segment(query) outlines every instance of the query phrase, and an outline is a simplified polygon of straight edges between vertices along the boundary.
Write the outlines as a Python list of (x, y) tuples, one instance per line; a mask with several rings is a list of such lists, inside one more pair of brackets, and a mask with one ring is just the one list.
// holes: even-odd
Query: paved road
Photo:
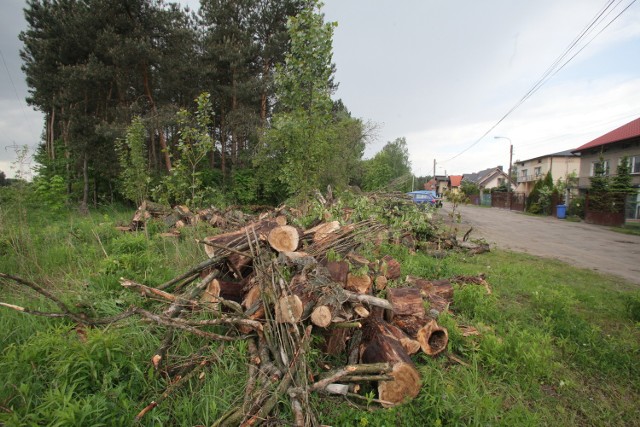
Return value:
[[(462, 216), (461, 231), (465, 232), (469, 226), (473, 226), (472, 238), (482, 237), (499, 248), (528, 253), (534, 255), (557, 259), (575, 266), (591, 269), (620, 276), (632, 282), (640, 284), (640, 236), (623, 234), (612, 231), (605, 227), (556, 219), (552, 217), (541, 217), (525, 215), (521, 213), (495, 208), (486, 208), (469, 205), (458, 207)], [(451, 211), (451, 205), (446, 203), (441, 212), (445, 214)]]

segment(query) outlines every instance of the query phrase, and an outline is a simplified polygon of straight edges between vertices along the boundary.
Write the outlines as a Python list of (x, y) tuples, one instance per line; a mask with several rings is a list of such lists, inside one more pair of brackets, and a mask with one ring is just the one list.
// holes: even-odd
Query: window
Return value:
[[(595, 176), (596, 169), (600, 166), (600, 161), (595, 161), (597, 162), (592, 162), (591, 165), (590, 176)], [(609, 160), (604, 160), (602, 164), (603, 172), (604, 170), (604, 175), (609, 175)]]
[(526, 179), (527, 177), (527, 169), (523, 169), (521, 172), (521, 177)]
[(640, 174), (640, 156), (634, 156), (629, 158), (630, 164), (630, 173), (633, 174)]
[(535, 168), (534, 169), (534, 174), (537, 179), (541, 174), (541, 167), (537, 167)]

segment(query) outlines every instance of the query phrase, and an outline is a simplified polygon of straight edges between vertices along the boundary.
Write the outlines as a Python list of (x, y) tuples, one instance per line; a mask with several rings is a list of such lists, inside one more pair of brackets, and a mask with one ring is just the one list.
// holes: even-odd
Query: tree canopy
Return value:
[[(409, 172), (408, 153), (404, 138), (387, 144), (376, 160), (362, 161), (369, 126), (352, 115), (343, 103), (332, 99), (335, 88), (331, 41), (336, 23), (325, 22), (318, 0), (202, 0), (198, 13), (156, 0), (28, 0), (25, 9), (27, 28), (19, 35), (23, 43), (21, 54), (30, 92), (28, 102), (45, 114), (43, 140), (37, 154), (38, 174), (46, 183), (54, 178), (70, 201), (81, 201), (83, 205), (122, 198), (163, 197), (178, 202), (168, 195), (167, 177), (181, 176), (173, 170), (188, 165), (191, 191), (180, 193), (195, 198), (194, 186), (214, 188), (235, 200), (273, 202), (316, 188), (360, 184), (372, 189)], [(204, 135), (210, 140), (205, 153), (194, 150)], [(200, 95), (208, 92), (208, 107), (202, 111)], [(138, 166), (139, 172), (128, 171), (133, 162)], [(198, 161), (188, 158), (198, 152)]]

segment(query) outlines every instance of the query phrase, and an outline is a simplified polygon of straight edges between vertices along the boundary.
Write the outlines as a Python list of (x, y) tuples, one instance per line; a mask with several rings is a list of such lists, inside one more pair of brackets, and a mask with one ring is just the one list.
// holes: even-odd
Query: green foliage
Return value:
[(463, 180), (461, 183), (460, 189), (466, 196), (477, 195), (481, 192), (477, 184), (473, 182), (467, 180)]
[[(265, 193), (276, 196), (279, 201), (295, 194), (304, 194), (334, 179), (332, 174), (323, 172), (324, 168), (332, 166), (332, 160), (343, 156), (346, 141), (339, 139), (348, 131), (342, 121), (334, 122), (333, 103), (330, 97), (333, 90), (332, 38), (335, 23), (326, 23), (320, 10), (321, 4), (313, 0), (297, 16), (289, 18), (288, 27), (291, 46), (283, 64), (277, 67), (275, 78), (278, 108), (272, 119), (271, 126), (265, 133), (254, 162)], [(358, 156), (357, 148), (347, 157)], [(344, 178), (340, 184), (346, 184)]]
[(526, 205), (527, 212), (537, 214), (550, 215), (553, 207), (552, 204), (554, 200), (559, 200), (560, 195), (564, 186), (563, 182), (559, 180), (559, 186), (554, 185), (553, 178), (550, 171), (544, 177), (536, 182), (532, 191), (527, 198)]
[(239, 169), (234, 171), (233, 176), (232, 191), (234, 199), (239, 203), (245, 205), (255, 203), (257, 199), (257, 193), (258, 185), (253, 169)]
[(40, 176), (34, 179), (33, 185), (35, 202), (49, 208), (52, 213), (60, 213), (65, 208), (67, 200), (67, 184), (64, 178), (58, 174), (48, 179)]
[[(395, 408), (363, 410), (340, 400), (313, 394), (311, 398), (321, 423), (347, 426), (442, 425), (634, 425), (638, 420), (640, 332), (638, 324), (640, 301), (636, 285), (617, 278), (567, 266), (561, 262), (496, 250), (475, 257), (455, 253), (441, 260), (403, 247), (385, 245), (371, 249), (376, 258), (388, 253), (402, 264), (402, 273), (433, 279), (484, 273), (493, 293), (477, 285), (456, 286), (451, 312), (439, 315), (438, 322), (449, 330), (449, 353), (457, 359), (442, 357), (432, 359), (418, 354), (413, 358), (423, 378), (423, 388), (415, 400)], [(115, 327), (80, 328), (67, 320), (39, 318), (0, 307), (0, 365), (0, 403), (11, 411), (0, 411), (0, 425), (129, 425), (142, 407), (162, 394), (168, 384), (149, 367), (148, 357), (159, 347), (163, 330), (156, 331), (137, 319), (126, 320)], [(181, 273), (203, 255), (190, 234), (180, 241), (159, 239), (151, 229), (148, 234), (120, 234), (113, 225), (130, 219), (131, 210), (110, 209), (84, 217), (51, 217), (46, 208), (35, 208), (23, 219), (2, 206), (0, 213), (0, 271), (23, 275), (45, 285), (75, 309), (98, 315), (116, 315), (131, 304), (156, 306), (154, 301), (142, 301), (139, 296), (120, 287), (117, 273), (131, 274), (152, 285)], [(222, 413), (243, 400), (248, 352), (243, 342), (225, 344), (223, 354), (202, 373), (144, 417), (143, 422), (152, 425), (211, 425)], [(431, 212), (405, 211), (393, 203), (372, 204), (356, 196), (347, 203), (354, 207), (353, 218), (367, 218), (374, 213), (390, 224), (425, 221)], [(3, 281), (3, 301), (43, 311), (57, 310), (55, 306)], [(132, 265), (109, 274), (96, 273), (105, 259), (144, 258), (150, 254), (153, 265)], [(201, 348), (204, 341), (186, 334), (177, 334), (172, 352), (189, 355)], [(307, 221), (328, 214), (339, 219), (346, 195), (329, 208), (310, 207)], [(475, 327), (481, 335), (463, 336), (466, 325)], [(363, 396), (374, 396), (371, 390), (363, 390)], [(312, 363), (311, 373), (322, 372)]]
[(207, 156), (213, 149), (213, 141), (209, 133), (209, 127), (212, 121), (212, 106), (209, 93), (201, 93), (196, 100), (197, 111), (193, 114), (182, 108), (177, 114), (178, 132), (179, 138), (174, 147), (178, 157), (173, 161), (173, 167), (169, 175), (164, 178), (160, 186), (155, 189), (158, 199), (166, 203), (175, 204), (185, 204), (192, 207), (202, 206), (203, 202), (211, 192), (211, 188), (206, 186), (202, 179), (202, 168)]
[(567, 214), (570, 216), (577, 216), (584, 219), (585, 209), (585, 196), (579, 196), (577, 197), (572, 197), (567, 210)]
[(397, 138), (395, 141), (389, 142), (371, 159), (364, 162), (364, 173), (362, 185), (364, 190), (371, 191), (387, 187), (394, 180), (403, 177), (409, 178), (402, 183), (400, 188), (392, 188), (395, 190), (406, 191), (410, 191), (411, 181), (410, 177), (411, 171), (411, 165), (409, 161), (409, 154), (407, 144), (405, 138)]
[(119, 140), (116, 144), (116, 148), (119, 160), (120, 168), (121, 191), (126, 198), (135, 202), (138, 207), (148, 197), (148, 190), (151, 179), (148, 169), (148, 162), (145, 155), (145, 139), (146, 135), (144, 124), (141, 117), (135, 116), (127, 130), (125, 139)]

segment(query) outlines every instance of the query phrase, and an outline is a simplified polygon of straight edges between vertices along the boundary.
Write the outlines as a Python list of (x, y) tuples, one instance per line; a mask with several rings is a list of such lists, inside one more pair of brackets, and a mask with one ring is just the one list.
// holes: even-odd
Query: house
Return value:
[(445, 175), (436, 175), (435, 178), (437, 184), (436, 185), (436, 191), (437, 195), (441, 195), (445, 193), (449, 188), (448, 185), (449, 185), (449, 181), (447, 176)]
[[(578, 177), (578, 188), (584, 193), (590, 186), (590, 179), (594, 174), (596, 165), (600, 163), (601, 156), (604, 163), (604, 169), (608, 175), (616, 175), (622, 157), (626, 156), (629, 160), (633, 187), (640, 187), (640, 117), (611, 131), (573, 150), (573, 153), (580, 153), (580, 167)], [(640, 194), (633, 195), (633, 200), (629, 200), (627, 212), (627, 219), (640, 219)]]
[(517, 186), (516, 191), (525, 193), (528, 196), (531, 192), (537, 180), (543, 179), (550, 171), (554, 182), (561, 178), (566, 181), (569, 176), (574, 172), (577, 177), (580, 166), (580, 156), (571, 150), (564, 151), (545, 155), (522, 161), (516, 161), (517, 175)]
[[(489, 190), (502, 185), (509, 181), (508, 176), (503, 170), (503, 166), (498, 166), (496, 167), (487, 169), (476, 173), (466, 174), (462, 174), (462, 180), (464, 180), (475, 183), (480, 188), (481, 192), (484, 190)], [(511, 183), (512, 191), (516, 187)]]
[(436, 179), (433, 178), (428, 181), (428, 182), (424, 184), (424, 190), (432, 191), (436, 191), (437, 193), (437, 183)]
[(578, 185), (579, 189), (587, 189), (590, 185), (590, 177), (594, 175), (595, 165), (600, 162), (601, 153), (604, 160), (604, 167), (608, 175), (616, 175), (619, 162), (623, 156), (627, 156), (631, 164), (632, 184), (635, 186), (640, 186), (640, 117), (573, 150), (574, 153), (579, 153), (581, 157)]
[(458, 192), (461, 185), (463, 175), (451, 175), (450, 174), (448, 183), (449, 189), (449, 191), (454, 192)]

